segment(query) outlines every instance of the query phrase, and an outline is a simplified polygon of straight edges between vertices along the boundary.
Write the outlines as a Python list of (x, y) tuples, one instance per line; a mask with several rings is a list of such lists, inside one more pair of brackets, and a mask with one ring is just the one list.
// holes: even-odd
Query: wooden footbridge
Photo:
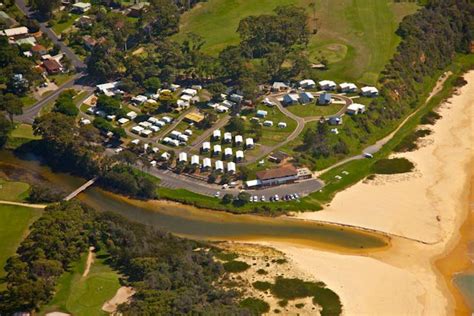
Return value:
[(98, 177), (94, 177), (94, 178), (88, 181), (81, 186), (77, 189), (64, 198), (64, 201), (68, 201), (72, 199), (85, 190), (92, 185), (97, 181)]

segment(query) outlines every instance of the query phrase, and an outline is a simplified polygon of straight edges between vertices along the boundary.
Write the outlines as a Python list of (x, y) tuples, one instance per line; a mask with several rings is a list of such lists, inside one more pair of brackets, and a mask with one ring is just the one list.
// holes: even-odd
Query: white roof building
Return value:
[(323, 81), (319, 81), (319, 83), (318, 83), (321, 89), (326, 90), (332, 90), (336, 89), (337, 86), (335, 82), (334, 81), (326, 80), (321, 80)]
[(168, 144), (174, 147), (178, 147), (179, 145), (179, 141), (175, 139), (170, 139), (169, 143)]
[(184, 134), (189, 136), (193, 135), (193, 134), (192, 130), (188, 129), (187, 128), (184, 132)]
[(184, 134), (180, 134), (178, 137), (178, 140), (185, 142), (188, 142), (189, 140), (189, 136), (188, 136)]
[(365, 111), (365, 105), (360, 104), (356, 103), (352, 103), (354, 104), (350, 104), (347, 108), (346, 113), (354, 115), (358, 114), (366, 112)]
[(225, 134), (224, 132), (224, 141), (227, 142), (231, 142), (232, 140), (232, 134), (230, 132), (226, 132)]
[(281, 82), (274, 82), (272, 85), (272, 90), (274, 90), (275, 92), (275, 90), (279, 91), (281, 90), (285, 90), (289, 88), (285, 83)]
[(157, 126), (153, 125), (148, 128), (154, 132), (157, 132), (161, 129)]
[(285, 122), (279, 122), (278, 125), (279, 128), (286, 128), (287, 127), (287, 123)]
[(28, 34), (28, 28), (24, 26), (20, 27), (19, 27), (8, 29), (3, 30), (0, 34), (2, 34), (8, 37), (23, 35)]
[(84, 13), (85, 12), (87, 12), (91, 7), (91, 3), (79, 2), (72, 4), (73, 8), (74, 9)]
[(181, 162), (186, 162), (187, 160), (187, 153), (183, 152), (182, 152), (180, 153), (179, 153), (178, 157), (178, 161)]
[(233, 107), (235, 104), (235, 103), (229, 100), (225, 100), (220, 104), (223, 106), (229, 109)]
[(243, 143), (243, 136), (241, 135), (236, 135), (235, 138), (235, 142), (236, 144), (240, 144)]
[(165, 137), (162, 141), (163, 143), (168, 144), (172, 139), (169, 137)]
[(143, 127), (139, 126), (135, 126), (131, 128), (131, 132), (138, 134), (140, 134), (144, 129)]
[(273, 121), (267, 120), (263, 122), (263, 125), (268, 127), (272, 127), (273, 125)]
[(140, 121), (139, 126), (145, 127), (143, 128), (147, 128), (153, 125), (149, 122), (145, 121), (142, 122), (141, 123)]
[(156, 124), (158, 121), (158, 119), (154, 117), (150, 117), (149, 119), (148, 117), (148, 122), (153, 123), (151, 124)]
[(225, 148), (224, 151), (224, 155), (227, 156), (232, 156), (233, 154), (233, 152), (232, 148)]
[(132, 101), (133, 102), (137, 104), (141, 104), (147, 101), (149, 99), (146, 96), (142, 95), (138, 95), (136, 96), (131, 99)]
[(205, 151), (209, 151), (211, 147), (211, 146), (210, 142), (203, 142), (202, 146), (202, 150)]
[(210, 168), (212, 167), (212, 163), (211, 159), (206, 157), (206, 158), (203, 159), (203, 167), (206, 168)]
[(133, 144), (138, 145), (140, 142), (140, 140), (138, 139), (134, 139), (130, 142)]
[(191, 164), (194, 165), (199, 165), (200, 161), (200, 159), (198, 155), (193, 155), (191, 158)]
[(182, 95), (181, 95), (180, 99), (189, 103), (192, 99), (193, 97), (190, 95), (184, 94)]
[(128, 112), (126, 115), (129, 119), (133, 120), (134, 119), (138, 116), (136, 112), (132, 111)]
[(141, 135), (145, 137), (146, 137), (150, 136), (153, 132), (152, 131), (148, 129), (145, 129), (141, 131), (140, 134)]
[(182, 95), (188, 95), (192, 97), (196, 96), (198, 92), (197, 90), (189, 88), (182, 90)]
[(168, 152), (164, 152), (161, 156), (162, 159), (164, 160), (168, 160), (170, 158), (170, 154)]
[(250, 180), (245, 182), (245, 186), (248, 188), (256, 187), (260, 185), (261, 185), (261, 181), (257, 179), (255, 180)]
[(119, 124), (122, 125), (123, 125), (129, 122), (130, 120), (126, 118), (120, 118), (118, 121)]
[(113, 82), (102, 84), (97, 85), (96, 87), (99, 92), (104, 94), (107, 96), (114, 96), (117, 94), (123, 93), (122, 92), (122, 91), (118, 89), (118, 87), (120, 83), (119, 81), (115, 81), (117, 82)]
[(267, 111), (263, 110), (258, 110), (256, 115), (260, 117), (266, 117), (268, 113)]
[(221, 132), (218, 128), (217, 130), (214, 130), (213, 133), (213, 138), (216, 139), (220, 139), (221, 137)]
[(172, 118), (168, 117), (169, 116), (165, 116), (161, 118), (161, 120), (168, 124), (172, 122)]
[(316, 86), (316, 84), (314, 80), (310, 79), (304, 79), (299, 82), (299, 86), (303, 88), (315, 88)]
[(222, 152), (222, 150), (221, 145), (214, 145), (213, 150), (214, 153), (218, 153)]
[(380, 93), (379, 92), (378, 89), (372, 86), (364, 86), (366, 87), (362, 87), (361, 90), (362, 95), (371, 97), (376, 96)]
[(236, 150), (236, 159), (239, 160), (243, 159), (244, 157), (244, 152), (242, 150), (238, 150), (237, 152)]
[(295, 104), (299, 102), (299, 98), (298, 94), (285, 94), (283, 98), (283, 103), (288, 104)]
[(231, 162), (227, 163), (227, 171), (230, 173), (235, 173), (236, 171), (236, 164), (234, 162)]
[(224, 113), (228, 112), (229, 109), (226, 107), (222, 105), (217, 105), (215, 109), (218, 113)]
[(160, 120), (159, 120), (154, 123), (154, 124), (160, 127), (162, 127), (166, 125), (166, 123), (164, 121)]
[(254, 146), (254, 142), (253, 138), (246, 138), (245, 143), (247, 148), (253, 148)]
[(345, 83), (341, 83), (339, 86), (341, 90), (341, 92), (353, 92), (357, 91), (357, 86), (353, 83), (343, 82)]
[(177, 139), (181, 134), (181, 132), (174, 130), (170, 132), (169, 136), (174, 139)]
[(215, 163), (215, 169), (218, 171), (222, 171), (224, 170), (224, 166), (223, 161), (219, 160), (218, 159)]

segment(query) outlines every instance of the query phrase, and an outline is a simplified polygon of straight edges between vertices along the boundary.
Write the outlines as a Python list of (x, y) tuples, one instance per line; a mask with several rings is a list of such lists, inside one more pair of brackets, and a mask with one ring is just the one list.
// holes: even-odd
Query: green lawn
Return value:
[(304, 104), (291, 105), (286, 108), (294, 114), (302, 117), (323, 116), (327, 116), (335, 114), (345, 106), (341, 104), (317, 105), (313, 103), (313, 104)]
[(40, 209), (8, 205), (0, 205), (0, 277), (4, 277), (4, 266), (8, 258), (14, 255), (18, 246), (26, 235), (29, 227), (36, 219), (40, 217), (42, 210)]
[(37, 101), (34, 97), (30, 95), (27, 95), (20, 98), (24, 108), (26, 108), (30, 107), (36, 103)]
[(32, 125), (26, 124), (19, 124), (11, 133), (11, 137), (21, 138), (34, 139), (39, 139), (39, 137), (34, 135), (33, 132)]
[(9, 181), (0, 178), (0, 200), (15, 201), (23, 201), (28, 195), (28, 191), (30, 187), (29, 184), (23, 182)]
[(42, 309), (42, 313), (54, 311), (60, 311), (70, 313), (77, 316), (84, 315), (84, 316), (103, 315), (107, 314), (101, 310), (102, 306), (105, 302), (113, 297), (120, 286), (119, 279), (119, 275), (108, 266), (104, 262), (106, 258), (102, 253), (99, 253), (91, 267), (89, 274), (85, 277), (82, 276), (86, 266), (87, 254), (86, 252), (77, 263), (73, 265), (70, 271), (62, 275), (58, 282), (57, 291), (52, 301)]
[(295, 4), (307, 8), (308, 12), (310, 29), (316, 25), (318, 30), (317, 34), (312, 36), (308, 47), (311, 61), (317, 61), (320, 55), (326, 57), (330, 63), (330, 69), (317, 75), (339, 81), (351, 80), (369, 83), (375, 83), (379, 73), (395, 51), (399, 39), (395, 34), (398, 24), (405, 15), (410, 14), (416, 11), (417, 5), (413, 3), (395, 3), (389, 0), (314, 0), (316, 4), (316, 24), (313, 19), (313, 12), (309, 5), (313, 0), (265, 0), (256, 1), (234, 0), (210, 0), (199, 4), (193, 9), (182, 16), (179, 34), (174, 37), (178, 41), (183, 40), (186, 34), (191, 32), (201, 35), (205, 40), (204, 51), (215, 55), (228, 45), (237, 44), (239, 40), (236, 30), (241, 19), (247, 16), (270, 13), (279, 5)]
[(60, 86), (71, 79), (74, 75), (70, 73), (62, 73), (58, 74), (49, 76), (49, 78), (50, 80), (55, 82), (58, 87)]
[(75, 20), (81, 15), (70, 13), (68, 18), (66, 21), (59, 23), (60, 22), (55, 23), (52, 27), (53, 31), (58, 35), (65, 31), (73, 25)]

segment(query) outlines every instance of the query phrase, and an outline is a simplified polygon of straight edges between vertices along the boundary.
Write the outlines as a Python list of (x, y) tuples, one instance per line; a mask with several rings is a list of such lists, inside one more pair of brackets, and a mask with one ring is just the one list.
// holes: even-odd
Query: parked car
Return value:
[(369, 153), (365, 153), (362, 155), (366, 158), (373, 158), (373, 155)]
[(263, 194), (261, 197), (261, 201), (264, 202), (265, 202), (265, 197)]

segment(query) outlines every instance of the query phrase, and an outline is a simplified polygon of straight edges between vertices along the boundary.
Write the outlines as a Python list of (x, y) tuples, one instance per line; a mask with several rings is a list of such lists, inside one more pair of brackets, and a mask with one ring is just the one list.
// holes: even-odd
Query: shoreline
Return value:
[[(469, 225), (469, 219), (474, 216), (469, 211), (469, 193), (473, 163), (472, 142), (472, 110), (474, 90), (474, 70), (463, 75), (468, 82), (437, 108), (442, 117), (435, 125), (429, 127), (434, 133), (421, 140), (422, 146), (414, 152), (392, 154), (392, 156), (405, 157), (416, 164), (416, 170), (409, 174), (377, 176), (375, 181), (362, 181), (339, 193), (325, 209), (319, 212), (297, 214), (294, 218), (310, 221), (327, 221), (364, 227), (423, 241), (427, 244), (418, 244), (411, 241), (394, 238), (392, 246), (384, 252), (370, 253), (366, 257), (346, 255), (342, 257), (319, 250), (302, 249), (288, 244), (267, 244), (285, 253), (300, 267), (306, 268), (308, 274), (317, 269), (319, 273), (313, 272), (313, 276), (325, 282), (339, 294), (346, 305), (345, 314), (386, 315), (388, 309), (393, 314), (433, 315), (442, 310), (447, 314), (465, 315), (468, 309), (463, 297), (452, 281), (453, 273), (464, 271), (467, 266), (459, 261), (464, 252), (458, 249), (468, 240), (459, 229)], [(384, 278), (387, 273), (398, 274), (398, 278), (390, 281), (391, 286), (389, 290), (373, 278)], [(357, 279), (360, 275), (366, 275), (364, 287), (354, 283), (352, 277)], [(368, 304), (374, 296), (385, 303)], [(366, 298), (366, 302), (349, 294), (356, 293)], [(353, 270), (353, 274), (343, 276), (345, 268)], [(334, 262), (338, 262), (340, 269), (335, 269)], [(398, 289), (399, 294), (393, 293), (393, 288)], [(345, 261), (354, 263), (348, 266)]]

